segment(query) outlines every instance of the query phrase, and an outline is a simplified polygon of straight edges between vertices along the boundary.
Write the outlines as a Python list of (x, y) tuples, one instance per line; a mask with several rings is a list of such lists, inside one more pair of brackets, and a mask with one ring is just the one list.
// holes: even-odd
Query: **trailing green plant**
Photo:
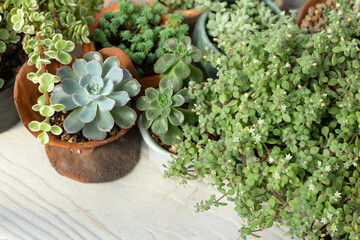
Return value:
[(111, 131), (115, 123), (122, 128), (128, 128), (135, 124), (137, 118), (137, 114), (132, 108), (128, 106), (131, 97), (135, 97), (140, 91), (141, 86), (137, 80), (133, 78), (129, 71), (121, 66), (116, 57), (110, 57), (103, 61), (102, 55), (96, 52), (91, 52), (84, 55), (83, 59), (76, 59), (72, 66), (72, 69), (66, 66), (59, 69), (57, 73), (61, 80), (60, 84), (56, 86), (51, 95), (53, 102), (57, 104), (61, 104), (65, 106), (65, 111), (71, 111), (64, 121), (64, 130), (68, 133), (76, 133), (81, 130), (84, 137), (93, 140), (101, 140), (107, 138), (107, 133)]
[(161, 0), (160, 2), (171, 9), (172, 10), (186, 10), (194, 8), (195, 4), (195, 1), (193, 0)]
[[(9, 17), (9, 13), (14, 6), (13, 2), (8, 0), (1, 3), (0, 4), (0, 62), (1, 60), (1, 54), (3, 54), (6, 50), (7, 43), (8, 44), (15, 44), (20, 40), (20, 36), (12, 29), (12, 24)], [(1, 89), (5, 82), (5, 80), (0, 77), (0, 89)]]
[(203, 75), (202, 71), (190, 63), (194, 62), (198, 62), (202, 61), (203, 57), (202, 51), (191, 44), (191, 37), (185, 36), (178, 40), (174, 38), (168, 39), (164, 44), (164, 48), (170, 53), (166, 53), (161, 57), (157, 60), (154, 66), (154, 71), (161, 74), (161, 84), (163, 88), (170, 87), (175, 91), (177, 91), (184, 87), (187, 87), (190, 80), (197, 82), (201, 82), (203, 79)]
[(161, 85), (158, 89), (152, 88), (147, 88), (145, 91), (145, 96), (140, 97), (136, 105), (139, 110), (144, 112), (142, 115), (142, 123), (144, 128), (148, 130), (151, 126), (151, 131), (155, 134), (159, 136), (162, 142), (168, 145), (173, 145), (177, 143), (183, 138), (183, 134), (179, 126), (186, 124), (194, 124), (196, 121), (196, 116), (192, 110), (184, 108), (184, 104), (189, 102), (189, 98), (186, 89), (182, 89), (176, 92), (171, 88), (162, 88)]
[(50, 117), (57, 111), (61, 111), (64, 106), (57, 104), (53, 104), (48, 94), (53, 90), (55, 83), (59, 82), (60, 78), (47, 72), (46, 65), (50, 64), (52, 60), (56, 60), (63, 64), (69, 64), (72, 59), (69, 53), (74, 49), (75, 44), (79, 44), (83, 41), (88, 42), (89, 31), (87, 25), (93, 23), (93, 15), (95, 11), (102, 7), (102, 0), (81, 1), (69, 0), (38, 1), (36, 0), (12, 0), (13, 7), (6, 18), (11, 20), (13, 31), (24, 35), (23, 46), (24, 50), (29, 57), (28, 64), (35, 65), (38, 71), (28, 74), (29, 80), (39, 85), (39, 90), (42, 94), (38, 99), (36, 105), (32, 108), (41, 114), (45, 119), (41, 122), (32, 122), (29, 127), (33, 131), (42, 131), (38, 136), (38, 140), (43, 144), (47, 143), (49, 139), (47, 133), (51, 132), (56, 135), (61, 133), (61, 127), (50, 125)]
[(104, 47), (117, 47), (124, 51), (131, 59), (135, 66), (140, 76), (148, 76), (153, 74), (153, 66), (156, 60), (165, 54), (163, 46), (165, 41), (170, 38), (175, 38), (179, 39), (187, 33), (189, 27), (185, 24), (181, 24), (183, 18), (181, 13), (168, 14), (169, 20), (161, 27), (161, 15), (168, 11), (159, 4), (157, 0), (153, 1), (152, 6), (141, 4), (136, 5), (126, 0), (119, 0), (117, 12), (106, 12), (103, 18), (99, 18), (99, 26), (91, 36), (92, 40)]
[[(227, 4), (223, 2), (219, 3), (211, 3), (218, 6), (216, 7), (211, 7), (212, 11), (209, 12), (208, 20), (206, 26), (208, 35), (213, 38), (214, 41), (218, 43), (218, 47), (224, 52), (224, 44), (229, 43), (234, 44), (239, 38), (242, 33), (245, 29), (253, 28), (253, 26), (257, 26), (261, 30), (268, 29), (272, 22), (276, 19), (276, 15), (272, 11), (265, 3), (258, 0), (237, 0), (235, 3)], [(228, 5), (228, 7), (224, 6)]]
[(213, 178), (209, 185), (215, 187), (221, 195), (217, 198), (214, 193), (209, 199), (196, 204), (196, 211), (205, 211), (214, 206), (227, 205), (223, 200), (227, 200), (236, 204), (234, 210), (248, 222), (239, 229), (242, 239), (276, 225), (284, 225), (288, 227), (288, 235), (305, 239), (347, 239), (356, 240), (360, 239), (360, 168), (359, 160), (360, 148), (359, 130), (360, 124), (360, 65), (359, 61), (360, 53), (360, 14), (358, 9), (352, 10), (345, 1), (340, 1), (338, 11), (329, 12), (323, 31), (309, 35), (305, 30), (300, 30), (293, 22), (293, 17), (284, 17), (264, 31), (254, 30), (245, 30), (234, 45), (227, 45), (225, 56), (210, 55), (211, 64), (219, 66), (218, 79), (211, 79), (201, 84), (190, 82), (189, 87), (190, 98), (196, 100), (197, 125), (183, 125), (184, 139), (175, 149), (179, 155), (169, 164), (169, 168), (165, 173), (167, 177), (176, 176), (189, 179), (195, 176)]

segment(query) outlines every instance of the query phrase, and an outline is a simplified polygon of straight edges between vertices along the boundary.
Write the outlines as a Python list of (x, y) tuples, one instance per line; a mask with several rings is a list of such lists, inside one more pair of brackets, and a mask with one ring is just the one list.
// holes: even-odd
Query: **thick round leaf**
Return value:
[(82, 75), (79, 82), (81, 87), (83, 87), (83, 88), (88, 84), (91, 82), (92, 82), (92, 75), (90, 74), (84, 74), (86, 75)]
[(189, 67), (191, 71), (190, 76), (190, 80), (192, 80), (198, 83), (202, 82), (203, 80), (203, 72), (198, 68), (192, 65), (189, 65)]
[(97, 103), (99, 107), (100, 111), (109, 111), (113, 109), (115, 105), (115, 100), (109, 98), (104, 96), (100, 97), (97, 101)]
[(155, 119), (151, 127), (151, 129), (155, 134), (160, 136), (166, 134), (168, 130), (168, 122), (167, 118), (163, 118), (159, 117), (160, 118)]
[(88, 104), (91, 101), (88, 96), (90, 95), (83, 93), (85, 94), (83, 94), (76, 93), (72, 95), (72, 99), (74, 103), (75, 103), (79, 106), (83, 106)]
[(120, 107), (114, 107), (114, 109), (109, 113), (111, 113), (114, 120), (119, 127), (124, 128), (128, 128), (134, 125), (137, 117), (136, 112), (131, 108), (127, 106), (124, 106)]
[(114, 85), (116, 85), (122, 81), (123, 79), (123, 70), (121, 68), (117, 67), (114, 67), (110, 69), (110, 70), (106, 75), (104, 79), (104, 81), (105, 83), (110, 80), (113, 81)]
[(190, 52), (190, 56), (194, 62), (200, 62), (203, 58), (203, 54), (201, 50), (193, 46), (192, 46), (191, 50), (188, 52)]
[(31, 121), (28, 125), (29, 129), (35, 132), (40, 130), (40, 126), (39, 128), (40, 123), (37, 121)]
[(124, 80), (118, 84), (114, 87), (114, 91), (126, 91), (129, 95), (131, 97), (137, 96), (139, 93), (141, 89), (141, 85), (140, 84), (136, 79), (132, 78)]
[(132, 78), (133, 78), (132, 74), (125, 68), (121, 66), (120, 67), (123, 71), (123, 80), (122, 81)]
[(84, 89), (77, 83), (79, 82), (70, 79), (66, 79), (62, 81), (61, 85), (64, 92), (70, 95), (74, 94), (75, 93), (84, 93)]
[(167, 88), (161, 91), (161, 93), (163, 93), (167, 98), (171, 98), (171, 97), (173, 93), (172, 89), (171, 88)]
[(172, 39), (168, 39), (166, 42), (165, 40), (164, 47), (165, 48), (170, 51), (173, 52), (175, 52), (177, 47), (177, 40), (174, 38), (170, 38)]
[(186, 79), (190, 74), (190, 70), (188, 66), (184, 62), (180, 61), (174, 66), (174, 70), (173, 70), (176, 76), (181, 79)]
[(171, 111), (168, 117), (170, 122), (175, 126), (177, 126), (181, 125), (184, 121), (185, 117), (184, 119), (184, 114), (180, 111), (174, 108), (171, 108)]
[(56, 59), (61, 63), (64, 64), (68, 64), (70, 63), (72, 59), (71, 55), (63, 51), (59, 52)]
[(42, 132), (42, 133), (38, 135), (37, 139), (40, 143), (41, 144), (47, 144), (49, 140), (49, 138), (47, 134), (47, 132)]
[(183, 134), (181, 130), (177, 127), (170, 124), (169, 125), (168, 130), (166, 134), (160, 136), (161, 141), (167, 145), (172, 145), (178, 143), (180, 140), (177, 138), (183, 139)]
[(102, 131), (105, 132), (110, 132), (114, 125), (114, 120), (110, 112), (104, 112), (98, 111), (96, 116), (96, 120), (98, 128)]
[(161, 112), (161, 116), (165, 118), (166, 117), (170, 114), (171, 110), (171, 108), (170, 107), (166, 107), (166, 108), (161, 109), (160, 114)]
[(66, 66), (63, 67), (58, 69), (56, 74), (62, 79), (60, 80), (68, 79), (66, 78), (71, 79), (78, 81), (79, 80), (79, 76), (73, 72), (73, 71), (70, 67)]
[(141, 111), (143, 111), (147, 110), (150, 106), (150, 102), (149, 102), (147, 97), (145, 96), (143, 96), (139, 98), (136, 104), (137, 109)]
[(117, 58), (115, 57), (108, 57), (104, 62), (102, 66), (103, 71), (102, 73), (102, 77), (104, 78), (113, 66), (114, 67), (120, 67), (120, 64)]
[(78, 108), (71, 112), (66, 118), (63, 125), (66, 132), (69, 133), (75, 133), (81, 130), (82, 127), (83, 129), (84, 123), (80, 121), (78, 116), (82, 109), (80, 108)]
[(97, 61), (98, 63), (103, 64), (103, 58), (101, 54), (97, 52), (90, 52), (86, 54), (83, 56), (83, 60), (84, 59), (88, 62), (92, 61), (93, 60)]
[(155, 99), (157, 98), (159, 94), (157, 90), (154, 88), (147, 88), (145, 91), (145, 95), (151, 100)]
[(190, 46), (191, 44), (191, 38), (187, 36), (183, 36), (183, 38), (182, 36), (179, 42), (185, 45), (186, 46)]
[(154, 69), (155, 73), (163, 73), (167, 71), (177, 60), (177, 57), (172, 53), (167, 53), (162, 56), (162, 57), (158, 59), (154, 65)]
[(116, 107), (117, 106), (123, 106), (127, 103), (129, 102), (130, 98), (127, 92), (123, 91), (119, 91), (121, 92), (115, 92), (107, 96), (110, 98), (114, 100), (115, 100)]
[(147, 119), (145, 115), (143, 113), (142, 118), (142, 124), (145, 129), (151, 128), (150, 127), (153, 122), (153, 120), (151, 119)]
[(183, 96), (179, 94), (174, 95), (172, 98), (171, 98), (173, 102), (173, 105), (171, 105), (175, 107), (182, 106), (185, 102), (185, 100)]
[(181, 89), (183, 85), (183, 80), (176, 77), (172, 77), (169, 75), (165, 77), (162, 77), (159, 83), (159, 87), (161, 91), (162, 90), (166, 88), (172, 88), (174, 92), (175, 92)]
[(55, 111), (51, 106), (50, 106), (44, 105), (46, 106), (42, 106), (39, 110), (40, 114), (45, 117), (50, 117), (54, 115)]
[(95, 60), (93, 60), (91, 61), (87, 63), (86, 62), (85, 69), (86, 67), (86, 72), (93, 75), (101, 76), (102, 72), (102, 68), (101, 64), (97, 61)]
[(87, 123), (92, 122), (95, 118), (97, 111), (97, 106), (96, 102), (92, 102), (85, 106), (84, 106), (79, 114), (79, 118), (81, 122)]
[(107, 81), (109, 82), (106, 82), (101, 90), (100, 94), (106, 96), (113, 92), (114, 87), (114, 83), (111, 81)]
[(72, 67), (75, 73), (80, 77), (86, 74), (86, 71), (85, 66), (87, 62), (83, 59), (78, 59), (73, 63)]
[(62, 129), (58, 126), (52, 126), (50, 131), (51, 131), (52, 134), (56, 135), (60, 135), (62, 133)]
[(160, 115), (160, 109), (156, 108), (152, 109), (150, 109), (145, 112), (147, 118), (150, 119), (154, 120), (155, 119)]
[(82, 132), (84, 136), (85, 137), (89, 139), (96, 140), (102, 140), (106, 138), (107, 134), (107, 133), (100, 130), (97, 126), (96, 120), (95, 120), (90, 123), (86, 123), (83, 128)]

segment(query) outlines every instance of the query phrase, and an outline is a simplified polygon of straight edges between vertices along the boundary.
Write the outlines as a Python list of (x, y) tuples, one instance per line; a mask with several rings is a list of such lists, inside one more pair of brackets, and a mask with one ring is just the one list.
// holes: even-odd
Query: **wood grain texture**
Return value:
[[(146, 145), (142, 146), (140, 162), (130, 174), (119, 180), (110, 183), (94, 184), (82, 184), (61, 176), (53, 169), (47, 159), (43, 146), (19, 123), (7, 132), (0, 134), (0, 239), (11, 239), (15, 240), (30, 239), (67, 239), (72, 240), (85, 239), (89, 240), (94, 239), (175, 240), (197, 240), (238, 239), (237, 229), (241, 226), (242, 221), (233, 210), (233, 204), (223, 207), (210, 209), (210, 211), (193, 215), (193, 206), (198, 200), (206, 199), (213, 193), (217, 194), (216, 190), (208, 190), (206, 180), (191, 180), (185, 188), (176, 186), (180, 179), (163, 179), (161, 171), (149, 160), (148, 156), (158, 157), (149, 151)], [(261, 235), (263, 239), (275, 240), (286, 239), (283, 235), (285, 230), (274, 227)]]

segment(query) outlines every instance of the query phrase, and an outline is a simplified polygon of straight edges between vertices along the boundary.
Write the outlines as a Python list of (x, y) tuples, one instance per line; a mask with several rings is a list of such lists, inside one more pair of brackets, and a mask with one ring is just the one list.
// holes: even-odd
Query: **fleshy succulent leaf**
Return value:
[(110, 132), (114, 125), (114, 120), (110, 112), (106, 112), (98, 111), (97, 112), (96, 118), (97, 126), (101, 131), (106, 132)]
[(112, 117), (113, 115), (114, 120), (119, 127), (124, 128), (129, 128), (134, 125), (136, 120), (137, 116), (136, 112), (131, 108), (127, 106), (123, 106), (119, 107), (113, 107), (115, 108), (111, 111)]
[(102, 131), (98, 128), (96, 120), (93, 121), (89, 123), (86, 123), (83, 128), (82, 132), (84, 136), (85, 137), (89, 139), (96, 140), (102, 140), (106, 138), (107, 134), (107, 133)]
[(141, 89), (141, 85), (140, 84), (136, 79), (132, 78), (124, 80), (118, 84), (114, 87), (114, 91), (126, 91), (129, 95), (131, 97), (137, 96), (139, 93)]
[(93, 121), (95, 119), (97, 111), (97, 106), (96, 102), (91, 102), (82, 108), (81, 112), (80, 112), (78, 117), (80, 121), (84, 122), (85, 123), (89, 123)]
[(87, 74), (87, 72), (85, 66), (87, 62), (83, 59), (79, 59), (75, 61), (72, 66), (73, 70), (75, 73), (76, 74), (80, 77), (86, 74)]
[(82, 108), (77, 108), (68, 115), (65, 120), (63, 125), (66, 132), (69, 133), (75, 133), (79, 131), (83, 128), (84, 124), (83, 122), (79, 120), (79, 113), (81, 112)]
[(102, 77), (104, 78), (110, 70), (114, 67), (120, 67), (120, 64), (117, 58), (115, 57), (108, 57), (104, 62), (102, 67), (103, 71), (102, 72)]
[(90, 62), (94, 60), (101, 64), (103, 64), (103, 58), (101, 54), (97, 52), (90, 52), (86, 54), (83, 57), (83, 59), (87, 61), (88, 62)]
[(168, 129), (168, 119), (166, 118), (159, 118), (155, 119), (151, 127), (151, 129), (155, 134), (160, 136), (167, 133)]
[(123, 77), (123, 70), (121, 68), (117, 67), (113, 67), (106, 75), (104, 79), (104, 81), (105, 83), (110, 80), (112, 80), (114, 84), (115, 85), (116, 85), (122, 81)]
[(104, 96), (100, 97), (97, 101), (97, 103), (99, 107), (100, 111), (108, 111), (112, 110), (115, 105), (116, 101), (110, 98)]
[(84, 93), (84, 91), (82, 87), (78, 84), (78, 82), (71, 79), (64, 79), (61, 84), (63, 91), (67, 94), (71, 95), (75, 93)]
[(120, 92), (113, 92), (112, 94), (108, 95), (108, 97), (116, 101), (115, 102), (116, 106), (122, 106), (128, 103), (130, 99), (129, 94), (127, 92), (123, 91), (118, 91)]
[(85, 68), (86, 68), (86, 72), (92, 75), (100, 76), (101, 77), (102, 72), (102, 68), (101, 64), (97, 61), (96, 60), (92, 60), (92, 61), (86, 63)]

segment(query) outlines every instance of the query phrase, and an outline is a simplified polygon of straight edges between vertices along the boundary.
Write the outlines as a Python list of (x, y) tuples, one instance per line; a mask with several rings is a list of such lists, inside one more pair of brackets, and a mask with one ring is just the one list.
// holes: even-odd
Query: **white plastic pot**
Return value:
[(150, 161), (152, 162), (163, 172), (165, 169), (163, 165), (167, 165), (168, 161), (171, 160), (171, 156), (177, 156), (166, 150), (159, 145), (152, 137), (148, 130), (143, 127), (142, 122), (142, 115), (141, 115), (138, 120), (138, 126), (142, 136), (146, 144), (148, 145), (149, 149), (148, 153)]

